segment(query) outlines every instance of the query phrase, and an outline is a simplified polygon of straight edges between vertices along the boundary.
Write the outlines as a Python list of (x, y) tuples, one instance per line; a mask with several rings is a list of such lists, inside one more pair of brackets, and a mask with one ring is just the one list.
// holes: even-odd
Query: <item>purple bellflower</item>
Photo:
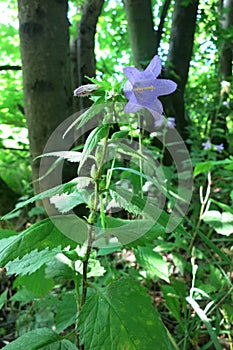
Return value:
[(202, 143), (203, 148), (204, 150), (208, 150), (212, 148), (212, 144), (211, 144), (210, 140), (205, 141), (207, 142)]
[(224, 145), (222, 144), (216, 145), (211, 143), (210, 140), (205, 141), (207, 142), (202, 143), (203, 149), (206, 150), (214, 149), (219, 153), (221, 153), (224, 149)]
[(176, 83), (170, 80), (164, 79), (157, 79), (157, 78), (161, 72), (162, 66), (160, 58), (156, 55), (151, 61), (147, 68), (144, 71), (140, 71), (134, 67), (125, 67), (123, 70), (128, 79), (124, 86), (123, 91), (126, 97), (129, 101), (126, 105), (124, 109), (124, 113), (133, 113), (138, 111), (143, 108), (146, 108), (153, 116), (157, 120), (162, 118), (163, 108), (162, 104), (157, 97), (170, 94), (175, 91), (177, 87)]
[(167, 121), (167, 127), (171, 129), (175, 128), (176, 124), (175, 119), (174, 117), (169, 117)]
[(216, 150), (217, 150), (218, 153), (220, 153), (224, 150), (224, 146), (222, 143), (218, 145), (214, 145)]

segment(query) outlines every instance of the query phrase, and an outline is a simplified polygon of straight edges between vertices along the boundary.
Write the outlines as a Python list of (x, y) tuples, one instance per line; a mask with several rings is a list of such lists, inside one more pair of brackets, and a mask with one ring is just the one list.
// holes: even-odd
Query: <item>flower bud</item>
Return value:
[(87, 85), (83, 85), (74, 90), (74, 96), (84, 97), (89, 96), (96, 90), (100, 87), (96, 84), (85, 84)]

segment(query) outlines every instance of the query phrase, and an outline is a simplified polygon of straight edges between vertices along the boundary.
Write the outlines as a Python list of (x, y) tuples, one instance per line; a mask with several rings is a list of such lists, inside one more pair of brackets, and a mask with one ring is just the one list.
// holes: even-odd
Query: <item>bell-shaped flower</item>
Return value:
[(177, 87), (176, 83), (170, 80), (166, 79), (158, 79), (158, 77), (161, 72), (162, 66), (160, 58), (156, 54), (148, 66), (144, 71), (140, 71), (136, 68), (132, 67), (125, 67), (123, 70), (128, 79), (124, 86), (123, 91), (126, 97), (129, 101), (126, 105), (124, 111), (126, 113), (132, 113), (137, 111), (144, 107), (149, 110), (155, 119), (161, 118), (163, 111), (163, 107), (161, 102), (157, 97), (170, 94), (175, 91)]

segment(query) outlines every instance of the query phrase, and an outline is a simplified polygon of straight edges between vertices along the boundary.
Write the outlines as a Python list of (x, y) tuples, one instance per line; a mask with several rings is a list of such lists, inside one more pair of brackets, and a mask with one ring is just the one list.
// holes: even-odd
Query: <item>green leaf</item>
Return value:
[(63, 281), (74, 280), (75, 278), (75, 271), (71, 269), (68, 265), (57, 259), (52, 260), (54, 261), (50, 261), (50, 263), (46, 266), (45, 273), (46, 278), (50, 278), (55, 279), (59, 281)]
[(66, 292), (62, 299), (59, 303), (56, 309), (56, 318), (55, 316), (56, 331), (59, 333), (74, 323), (77, 316), (77, 305), (75, 297), (73, 292)]
[(196, 164), (194, 171), (194, 177), (195, 177), (200, 174), (210, 170), (214, 167), (216, 166), (225, 165), (231, 163), (230, 159), (223, 159), (225, 160), (213, 161), (209, 161)]
[(81, 152), (73, 151), (55, 151), (57, 152), (52, 152), (41, 155), (35, 158), (36, 159), (40, 158), (45, 157), (51, 156), (60, 158), (61, 159), (65, 159), (69, 161), (70, 162), (79, 162), (81, 158), (82, 153)]
[(110, 284), (105, 288), (100, 289), (97, 294), (89, 298), (79, 314), (78, 328), (80, 332), (80, 343), (85, 345), (88, 350), (102, 349), (115, 350), (146, 350), (150, 349), (169, 350), (174, 349), (169, 340), (164, 326), (156, 309), (152, 307), (150, 298), (145, 289), (139, 284), (131, 279), (123, 278)]
[(58, 248), (51, 250), (50, 251), (48, 247), (46, 249), (38, 252), (38, 250), (36, 249), (25, 255), (20, 259), (17, 257), (15, 260), (11, 261), (6, 265), (7, 269), (7, 274), (9, 275), (13, 274), (20, 275), (24, 276), (22, 275), (30, 274), (34, 272), (47, 263), (52, 259), (60, 252), (63, 251), (59, 248)]
[(97, 127), (93, 130), (92, 130), (87, 139), (84, 146), (82, 154), (82, 158), (81, 158), (78, 171), (80, 171), (81, 168), (93, 149), (97, 145), (100, 140), (107, 136), (109, 129), (109, 125), (105, 124), (104, 124)]
[(45, 278), (45, 268), (43, 265), (42, 267), (31, 274), (30, 275), (20, 276), (16, 279), (15, 286), (16, 286), (20, 285), (25, 287), (28, 291), (32, 292), (35, 296), (42, 297), (47, 295), (51, 290), (54, 286), (54, 283), (52, 279), (49, 279)]
[(88, 202), (88, 197), (89, 195), (87, 191), (83, 189), (83, 190), (76, 191), (70, 194), (64, 193), (60, 195), (56, 195), (50, 198), (50, 203), (55, 205), (55, 206), (60, 213), (66, 213), (78, 205), (83, 203), (87, 204)]
[[(163, 236), (165, 232), (165, 228), (161, 224), (157, 223), (153, 223), (152, 221), (148, 220), (127, 220), (111, 217), (106, 217), (105, 219), (106, 229), (113, 229), (122, 227), (122, 233), (115, 233), (118, 239), (123, 245), (127, 237), (131, 237), (133, 238), (132, 242), (128, 243), (127, 242), (127, 246), (133, 247), (137, 247), (139, 245), (144, 245), (150, 243), (159, 236)], [(142, 236), (140, 233), (142, 226), (145, 233)], [(148, 227), (147, 232), (145, 229)], [(124, 228), (125, 225), (125, 230)]]
[(214, 228), (216, 232), (222, 235), (228, 236), (232, 234), (233, 232), (233, 216), (231, 213), (227, 212), (220, 213), (219, 211), (214, 210), (210, 210), (203, 215), (203, 221), (207, 223)]
[(103, 104), (94, 103), (94, 104), (78, 117), (68, 128), (64, 134), (63, 137), (64, 138), (70, 130), (78, 124), (77, 129), (79, 129), (84, 126), (87, 122), (96, 116), (101, 112), (104, 110), (105, 105)]
[(9, 213), (5, 215), (0, 219), (5, 220), (9, 219), (8, 218), (11, 214), (12, 213), (23, 207), (27, 205), (43, 199), (67, 192), (69, 193), (70, 192), (74, 189), (75, 189), (79, 181), (79, 178), (75, 178), (68, 182), (67, 183), (56, 186), (55, 187), (38, 194), (31, 198), (25, 201), (19, 203), (16, 208)]
[[(119, 142), (117, 142), (113, 144), (110, 144), (107, 146), (117, 148), (117, 152), (130, 156), (133, 158), (135, 158), (148, 161), (148, 158), (144, 155), (138, 152), (134, 149), (126, 144), (123, 143), (118, 141)], [(124, 168), (127, 169), (128, 171), (128, 168)]]
[(8, 290), (7, 288), (0, 296), (0, 309), (1, 309), (7, 300), (7, 296)]
[(77, 350), (77, 347), (72, 343), (66, 339), (62, 339), (59, 335), (48, 328), (40, 328), (29, 332), (23, 335), (19, 338), (10, 343), (3, 348), (6, 350), (23, 350), (28, 349), (30, 343), (30, 350)]
[[(61, 233), (50, 219), (46, 219), (31, 226), (27, 230), (16, 236), (10, 237), (4, 243), (3, 247), (0, 245), (0, 265), (5, 266), (8, 262), (21, 257), (35, 249), (38, 249), (38, 251), (43, 250), (47, 247), (51, 249), (60, 246), (63, 248), (66, 246), (70, 245), (74, 247), (76, 244), (71, 240)], [(59, 215), (57, 219), (60, 219)], [(63, 218), (66, 219), (66, 217)]]
[(33, 301), (35, 299), (35, 295), (31, 292), (26, 289), (27, 288), (23, 288), (19, 290), (9, 299), (12, 301), (19, 301), (21, 306), (28, 303)]
[[(133, 196), (132, 192), (122, 188), (118, 188), (117, 191), (115, 191), (111, 189), (110, 190), (109, 192), (111, 197), (116, 203), (120, 208), (123, 208), (129, 212), (135, 215), (137, 215), (141, 214), (141, 209), (136, 205), (134, 205), (132, 201), (133, 197), (135, 198), (137, 196)], [(145, 202), (142, 203), (145, 204)]]
[(135, 254), (137, 261), (141, 266), (145, 268), (146, 272), (146, 276), (153, 279), (156, 278), (160, 278), (166, 281), (167, 282), (169, 282), (169, 274), (168, 270), (169, 264), (165, 261), (163, 259), (161, 255), (153, 250), (151, 247), (140, 247), (140, 246), (135, 250)]

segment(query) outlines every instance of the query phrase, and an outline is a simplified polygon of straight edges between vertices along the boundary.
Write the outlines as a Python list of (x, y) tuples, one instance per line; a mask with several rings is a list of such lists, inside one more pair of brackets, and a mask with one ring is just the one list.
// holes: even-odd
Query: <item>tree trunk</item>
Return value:
[(192, 55), (197, 12), (199, 0), (193, 0), (189, 1), (188, 5), (184, 5), (184, 0), (176, 0), (174, 7), (172, 22), (168, 60), (169, 63), (168, 74), (171, 79), (177, 82), (178, 86), (177, 91), (168, 98), (169, 102), (169, 107), (167, 112), (168, 116), (176, 117), (176, 122), (177, 128), (183, 138), (186, 139), (188, 135), (186, 128), (188, 125), (188, 121), (185, 116), (184, 101), (184, 92), (188, 77), (189, 67)]
[[(95, 41), (96, 25), (104, 3), (104, 0), (87, 0), (84, 6), (82, 16), (78, 28), (77, 53), (77, 81), (79, 86), (90, 83), (90, 81), (85, 77), (95, 77), (96, 71), (95, 46)], [(76, 100), (79, 102), (78, 108), (80, 110), (86, 108), (90, 106), (91, 102), (88, 98), (81, 98)]]
[[(68, 0), (33, 0), (18, 0), (20, 38), (23, 73), (25, 108), (29, 135), (31, 160), (37, 156), (42, 154), (45, 145), (50, 135), (59, 124), (68, 116), (72, 113), (72, 96), (70, 70), (69, 43), (69, 26), (67, 16), (68, 4)], [(32, 166), (33, 180), (38, 179), (39, 165), (39, 161), (32, 161)], [(36, 194), (39, 190), (38, 183), (34, 181), (34, 187)]]
[(13, 209), (14, 209), (16, 203), (19, 197), (19, 195), (12, 190), (3, 180), (0, 176), (0, 218), (7, 213)]
[[(221, 72), (223, 79), (223, 80), (227, 80), (232, 77), (232, 66), (233, 52), (233, 48), (232, 37), (226, 38), (223, 42), (221, 50), (221, 58), (220, 56), (221, 64)], [(223, 0), (222, 3), (222, 9), (226, 11), (223, 16), (222, 23), (222, 29), (225, 30), (229, 30), (230, 27), (233, 26), (233, 0)]]
[(152, 7), (151, 0), (124, 0), (125, 8), (128, 25), (129, 38), (132, 51), (133, 58), (135, 66), (140, 69), (145, 68), (153, 57), (157, 52), (157, 46), (156, 33), (154, 30), (154, 25), (152, 15)]
[[(224, 10), (223, 15), (221, 22), (223, 33), (223, 40), (222, 45), (220, 51), (220, 77), (222, 81), (230, 82), (232, 78), (232, 68), (233, 50), (233, 46), (232, 37), (229, 38), (229, 31), (233, 24), (233, 0), (222, 0), (222, 10)], [(212, 142), (215, 144), (223, 144), (226, 151), (229, 146), (227, 139), (228, 132), (226, 119), (229, 113), (229, 108), (222, 103), (229, 98), (230, 89), (226, 85), (225, 89), (223, 86), (220, 96), (220, 107), (217, 112), (217, 114), (213, 119), (211, 125), (211, 130)]]

